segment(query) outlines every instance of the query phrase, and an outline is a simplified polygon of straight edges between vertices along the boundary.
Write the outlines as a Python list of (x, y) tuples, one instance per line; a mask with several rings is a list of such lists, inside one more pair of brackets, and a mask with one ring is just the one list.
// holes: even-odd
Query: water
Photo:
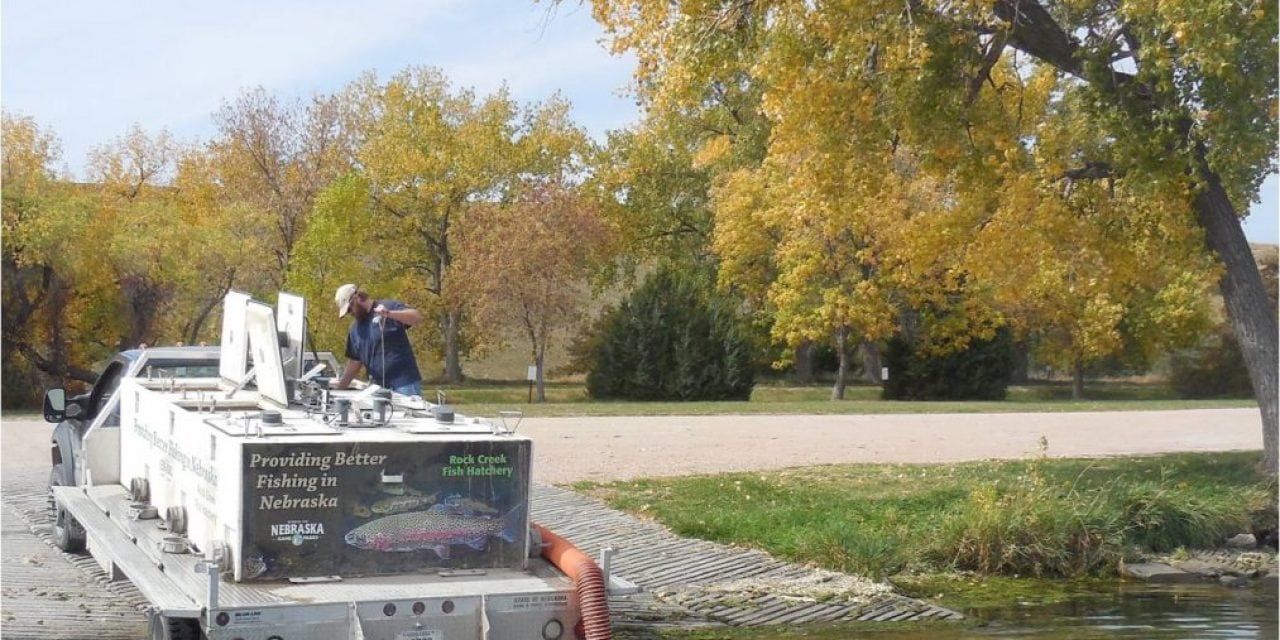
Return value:
[(965, 611), (971, 619), (986, 624), (945, 629), (887, 631), (868, 635), (883, 640), (985, 638), (1085, 639), (1205, 639), (1216, 638), (1269, 640), (1278, 638), (1277, 590), (1261, 588), (1232, 589), (1215, 585), (1193, 585), (1163, 586), (1119, 584), (1110, 587), (1095, 587), (1071, 597), (1068, 601), (1050, 604), (1030, 602)]

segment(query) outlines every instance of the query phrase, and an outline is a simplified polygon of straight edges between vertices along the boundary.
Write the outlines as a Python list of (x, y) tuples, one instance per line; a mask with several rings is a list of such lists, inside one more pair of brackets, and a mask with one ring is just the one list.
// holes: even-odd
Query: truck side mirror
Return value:
[(47, 390), (44, 400), (43, 407), (44, 418), (47, 422), (54, 423), (60, 422), (65, 418), (66, 410), (66, 394), (64, 389), (60, 388)]

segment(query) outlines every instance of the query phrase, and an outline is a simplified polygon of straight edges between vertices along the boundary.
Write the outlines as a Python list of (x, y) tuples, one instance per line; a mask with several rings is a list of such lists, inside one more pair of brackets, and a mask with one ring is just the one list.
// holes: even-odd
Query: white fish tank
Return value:
[(180, 527), (194, 551), (221, 551), (236, 582), (370, 576), (446, 570), (523, 569), (528, 565), (531, 440), (503, 424), (453, 414), (446, 405), (371, 387), (330, 391), (324, 378), (298, 368), (305, 327), (305, 308), (297, 297), (282, 297), (282, 322), (271, 307), (234, 292), (224, 306), (221, 379), (126, 379), (120, 397), (130, 424), (121, 424), (119, 479), (126, 486), (146, 486), (146, 499)]

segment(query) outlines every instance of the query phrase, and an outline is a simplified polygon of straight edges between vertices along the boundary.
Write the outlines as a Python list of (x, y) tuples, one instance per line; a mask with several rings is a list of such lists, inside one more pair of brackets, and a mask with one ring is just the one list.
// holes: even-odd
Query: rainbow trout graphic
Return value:
[(393, 496), (379, 500), (369, 507), (372, 513), (382, 515), (388, 515), (416, 510), (432, 506), (436, 501), (436, 493), (428, 495), (409, 495)]
[(519, 540), (523, 511), (523, 505), (518, 505), (501, 517), (468, 516), (429, 511), (417, 511), (386, 516), (366, 523), (348, 532), (344, 538), (346, 543), (357, 548), (387, 552), (408, 552), (431, 548), (441, 559), (450, 558), (450, 545), (463, 544), (480, 551), (484, 550), (490, 537), (496, 537), (510, 543)]

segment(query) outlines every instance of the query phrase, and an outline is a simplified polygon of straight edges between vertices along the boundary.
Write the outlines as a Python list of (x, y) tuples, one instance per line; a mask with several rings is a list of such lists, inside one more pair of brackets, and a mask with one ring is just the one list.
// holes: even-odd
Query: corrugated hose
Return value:
[(607, 597), (607, 590), (601, 570), (591, 558), (566, 540), (540, 525), (531, 523), (540, 534), (543, 544), (541, 555), (568, 576), (573, 582), (582, 619), (585, 640), (613, 640)]

